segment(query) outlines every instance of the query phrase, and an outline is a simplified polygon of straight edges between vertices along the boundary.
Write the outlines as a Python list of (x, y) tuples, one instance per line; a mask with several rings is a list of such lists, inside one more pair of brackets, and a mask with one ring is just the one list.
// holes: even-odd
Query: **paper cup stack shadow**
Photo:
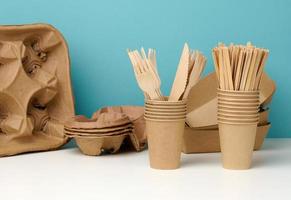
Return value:
[(220, 142), (222, 154), (223, 167), (229, 169), (246, 169), (250, 168), (255, 141), (257, 126), (259, 119), (259, 92), (257, 91), (248, 92), (240, 91), (231, 92), (229, 91), (218, 89), (218, 117)]
[(179, 101), (170, 101), (150, 100), (146, 100), (145, 107), (145, 112), (144, 116), (146, 121), (146, 132), (148, 140), (149, 156), (150, 164), (151, 168), (160, 169), (175, 169), (179, 168), (180, 164), (180, 160), (182, 147), (182, 142), (185, 124), (186, 112), (186, 101), (183, 100)]

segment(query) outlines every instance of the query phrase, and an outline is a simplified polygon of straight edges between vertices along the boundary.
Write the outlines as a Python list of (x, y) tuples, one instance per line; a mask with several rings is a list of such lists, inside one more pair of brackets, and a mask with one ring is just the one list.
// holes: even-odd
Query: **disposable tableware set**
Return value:
[(179, 168), (181, 161), (181, 153), (222, 152), (222, 164), (225, 169), (248, 169), (251, 165), (253, 151), (260, 149), (270, 127), (270, 123), (268, 119), (269, 110), (268, 106), (276, 89), (275, 83), (267, 75), (263, 70), (269, 53), (267, 49), (258, 48), (249, 43), (245, 45), (232, 45), (226, 46), (220, 42), (212, 51), (215, 71), (203, 78), (201, 76), (206, 64), (206, 57), (199, 51), (190, 49), (187, 43), (184, 45), (171, 90), (168, 96), (163, 94), (161, 90), (161, 80), (158, 72), (156, 56), (156, 49), (127, 51), (137, 82), (145, 97), (144, 107), (136, 106), (110, 106), (99, 109), (90, 118), (80, 115), (75, 116), (74, 103), (70, 77), (70, 66), (68, 50), (66, 43), (59, 31), (47, 24), (33, 24), (17, 26), (0, 26), (0, 156), (7, 156), (29, 152), (45, 151), (58, 149), (69, 141), (73, 137), (78, 147), (83, 154), (91, 156), (98, 156), (107, 153), (116, 153), (126, 148), (141, 151), (148, 146), (150, 166), (156, 169), (174, 169)]
[(158, 73), (156, 63), (155, 50), (149, 49), (147, 56), (143, 48), (141, 50), (142, 57), (137, 50), (132, 51), (128, 50), (128, 54), (131, 61), (138, 84), (145, 95), (145, 108), (146, 132), (148, 140), (150, 162), (151, 168), (164, 169), (174, 169), (180, 167), (180, 157), (182, 148), (182, 144), (187, 108), (186, 103), (187, 103), (186, 99), (190, 89), (197, 83), (206, 64), (206, 59), (200, 52), (190, 50), (187, 44), (185, 44), (182, 53), (170, 95), (167, 97), (163, 96), (160, 90), (161, 82)]
[[(230, 169), (246, 169), (250, 167), (251, 163), (251, 156), (254, 149), (257, 135), (257, 130), (259, 121), (267, 121), (265, 114), (260, 114), (260, 86), (263, 74), (263, 70), (268, 54), (268, 50), (254, 47), (249, 43), (245, 46), (232, 44), (227, 48), (223, 43), (213, 49), (213, 57), (218, 83), (215, 88), (211, 88), (215, 91), (215, 100), (213, 105), (217, 108), (205, 107), (204, 111), (214, 111), (215, 115), (215, 122), (212, 127), (219, 126), (219, 138), (222, 154), (223, 167)], [(195, 86), (198, 82), (205, 65), (206, 61), (205, 57), (197, 51), (194, 53), (189, 50), (188, 45), (185, 44), (178, 67), (175, 79), (169, 97), (164, 97), (160, 91), (160, 80), (158, 76), (156, 65), (155, 51), (150, 49), (147, 57), (145, 51), (141, 48), (141, 57), (137, 50), (128, 52), (135, 74), (138, 84), (145, 95), (145, 106), (146, 132), (148, 139), (150, 166), (157, 169), (177, 169), (180, 165), (180, 157), (183, 146), (187, 142), (184, 136), (185, 124), (185, 120), (194, 126), (196, 122), (193, 118), (200, 116), (192, 113), (188, 118), (187, 104), (191, 104), (188, 97), (189, 93), (193, 96), (192, 90), (197, 90)], [(198, 99), (200, 94), (195, 93), (196, 105), (205, 102)], [(206, 92), (205, 90), (209, 85), (203, 84), (204, 89), (199, 92)], [(148, 75), (146, 79), (144, 74), (150, 74), (152, 78)], [(210, 120), (201, 119), (204, 123)], [(274, 91), (267, 95), (268, 99)], [(261, 100), (265, 100), (266, 96), (262, 96)], [(156, 95), (149, 95), (155, 92)], [(270, 91), (264, 92), (264, 95)], [(153, 84), (157, 80), (157, 84)]]

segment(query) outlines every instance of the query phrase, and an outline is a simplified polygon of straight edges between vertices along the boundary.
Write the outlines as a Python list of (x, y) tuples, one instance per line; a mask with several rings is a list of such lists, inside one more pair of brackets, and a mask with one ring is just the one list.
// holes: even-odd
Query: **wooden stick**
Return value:
[(217, 77), (219, 83), (220, 83), (219, 68), (218, 61), (217, 50), (215, 47), (212, 51), (212, 55), (214, 63), (215, 70)]
[(227, 47), (223, 47), (222, 52), (223, 52), (224, 62), (226, 70), (227, 76), (226, 76), (227, 78), (228, 90), (233, 90), (234, 88), (232, 77), (232, 71), (230, 61), (229, 52)]
[(258, 49), (258, 52), (255, 65), (255, 70), (253, 74), (253, 77), (251, 85), (252, 90), (255, 90), (256, 88), (255, 86), (256, 78), (260, 65), (261, 62), (263, 57), (263, 51), (260, 49)]
[(218, 50), (218, 55), (219, 69), (221, 89), (229, 89), (226, 86), (226, 84), (224, 72), (225, 70), (223, 64), (224, 66), (223, 61), (223, 57), (221, 48), (216, 49)]
[(259, 87), (259, 83), (260, 85), (261, 78), (263, 71), (264, 66), (269, 54), (269, 51), (268, 50), (264, 50), (264, 55), (262, 61), (260, 65), (256, 79), (255, 85), (255, 89), (258, 89)]
[(247, 50), (246, 59), (242, 69), (242, 74), (240, 86), (240, 90), (244, 90), (246, 81), (249, 68), (251, 60), (252, 54), (252, 49), (249, 47), (247, 47)]
[(235, 90), (239, 90), (241, 79), (242, 70), (244, 62), (245, 62), (246, 56), (246, 49), (243, 47), (239, 47), (241, 48), (239, 57), (238, 64), (236, 71), (235, 84)]
[(253, 75), (255, 70), (255, 65), (258, 51), (259, 50), (255, 49), (253, 51), (251, 60), (249, 70), (247, 76), (246, 84), (244, 89), (247, 91), (252, 90), (251, 85), (253, 79)]

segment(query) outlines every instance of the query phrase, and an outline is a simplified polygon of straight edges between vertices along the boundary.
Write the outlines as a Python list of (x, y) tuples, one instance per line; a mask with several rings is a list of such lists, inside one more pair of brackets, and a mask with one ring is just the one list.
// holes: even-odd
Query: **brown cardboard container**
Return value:
[(63, 37), (60, 32), (50, 25), (44, 24), (25, 25), (0, 26), (0, 61), (1, 65), (0, 76), (1, 81), (0, 86), (0, 145), (0, 156), (5, 156), (28, 152), (41, 151), (56, 149), (67, 143), (68, 139), (63, 132), (63, 125), (66, 120), (74, 115), (74, 104), (70, 76), (70, 65), (67, 45)]
[[(205, 128), (217, 125), (217, 92), (216, 88), (218, 87), (216, 75), (215, 73), (211, 73), (203, 79), (198, 82), (191, 90), (188, 96), (187, 107), (187, 115), (186, 122), (190, 127), (194, 128), (198, 128), (205, 127)], [(260, 102), (261, 106), (265, 107), (271, 100), (276, 88), (275, 87), (275, 83), (268, 77), (266, 73), (263, 73), (262, 79), (260, 85)]]
[[(221, 151), (220, 147), (219, 134), (218, 127), (217, 127), (213, 129), (194, 129), (189, 127), (185, 127), (185, 132), (184, 132), (182, 149), (183, 153), (189, 154), (192, 153), (206, 153), (219, 152)], [(258, 126), (256, 136), (254, 150), (258, 150), (262, 147), (264, 140), (268, 133), (269, 129), (271, 125), (270, 123), (265, 123)]]
[(105, 151), (109, 151), (110, 153), (114, 153), (118, 151), (123, 142), (123, 141), (127, 135), (128, 134), (121, 134), (119, 135), (110, 136), (104, 137), (75, 137), (76, 142), (81, 152), (86, 155), (94, 156), (101, 155), (102, 152)]

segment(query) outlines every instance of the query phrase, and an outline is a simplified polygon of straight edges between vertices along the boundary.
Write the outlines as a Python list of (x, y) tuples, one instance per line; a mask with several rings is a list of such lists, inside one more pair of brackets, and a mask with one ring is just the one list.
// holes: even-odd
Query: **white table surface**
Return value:
[(252, 199), (261, 199), (265, 200), (272, 199), (291, 199), (291, 139), (268, 139), (265, 143), (263, 149), (254, 153), (253, 168), (245, 171), (226, 170), (221, 167), (219, 153), (182, 155), (182, 165), (180, 169), (167, 171), (154, 170), (149, 167), (147, 151), (138, 153), (132, 152), (96, 157), (84, 156), (75, 148), (46, 152), (29, 154), (0, 158), (0, 200), (6, 200), (10, 199), (17, 200), (23, 200), (66, 199), (70, 200), (75, 199), (83, 200), (90, 199), (99, 200), (112, 199), (116, 200), (121, 199), (146, 199), (150, 200), (191, 199), (201, 200), (205, 199), (218, 200), (216, 199), (232, 200), (241, 199), (245, 200)]

